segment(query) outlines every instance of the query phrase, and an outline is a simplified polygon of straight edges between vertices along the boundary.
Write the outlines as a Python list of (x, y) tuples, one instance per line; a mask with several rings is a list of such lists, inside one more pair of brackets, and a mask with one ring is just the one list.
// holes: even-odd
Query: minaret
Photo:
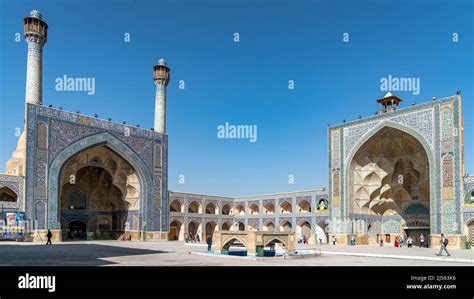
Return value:
[(394, 95), (390, 92), (386, 92), (388, 93), (382, 98), (377, 100), (377, 101), (380, 105), (380, 107), (379, 114), (394, 111), (396, 110), (402, 100), (398, 97)]
[(24, 36), (28, 44), (27, 68), (26, 91), (26, 103), (42, 104), (42, 49), (47, 40), (47, 33), (48, 27), (47, 23), (42, 20), (42, 16), (40, 12), (34, 9), (30, 14), (31, 15), (24, 18)]
[(170, 78), (170, 70), (168, 66), (167, 67), (166, 62), (162, 57), (158, 62), (153, 68), (153, 78), (155, 82), (156, 88), (155, 103), (154, 126), (154, 131), (161, 133), (166, 133), (166, 88), (169, 82)]

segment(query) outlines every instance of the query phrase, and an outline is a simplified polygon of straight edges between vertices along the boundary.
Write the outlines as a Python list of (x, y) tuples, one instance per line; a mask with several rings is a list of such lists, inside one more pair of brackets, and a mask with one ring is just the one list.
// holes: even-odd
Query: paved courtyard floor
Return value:
[[(280, 257), (272, 257), (261, 260), (256, 260), (246, 257), (211, 256), (203, 254), (206, 250), (205, 245), (198, 245), (190, 246), (178, 241), (170, 242), (163, 241), (157, 242), (126, 242), (125, 241), (88, 241), (55, 243), (51, 246), (35, 243), (0, 242), (0, 266), (152, 266), (474, 266), (474, 263), (458, 262), (444, 258), (434, 257), (438, 249), (418, 248), (400, 248), (368, 246), (297, 245), (298, 249), (320, 249), (323, 256), (300, 259), (284, 259)], [(451, 250), (452, 258), (474, 259), (474, 250)], [(370, 254), (384, 255), (395, 255), (406, 256), (406, 258), (393, 258), (381, 256), (370, 256)], [(433, 260), (411, 259), (408, 257), (425, 257), (436, 258)], [(353, 254), (369, 254), (369, 256), (353, 256)]]

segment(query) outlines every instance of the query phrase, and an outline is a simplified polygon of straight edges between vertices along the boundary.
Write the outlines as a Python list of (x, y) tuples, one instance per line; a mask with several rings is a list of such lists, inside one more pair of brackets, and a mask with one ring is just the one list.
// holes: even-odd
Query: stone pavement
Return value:
[[(368, 246), (348, 246), (310, 245), (298, 246), (306, 249), (319, 248), (324, 252), (331, 251), (332, 255), (328, 254), (318, 257), (285, 260), (280, 257), (270, 257), (263, 260), (256, 260), (246, 257), (232, 257), (216, 255), (199, 255), (190, 253), (205, 253), (206, 245), (188, 246), (179, 241), (169, 242), (164, 241), (152, 242), (115, 241), (86, 241), (55, 243), (51, 246), (37, 243), (0, 242), (0, 266), (470, 266), (474, 264), (457, 262), (440, 258), (436, 260), (418, 260), (387, 258), (383, 257), (351, 256), (340, 255), (341, 252), (348, 254), (367, 253), (380, 254), (379, 250), (387, 250), (386, 253), (415, 254), (422, 256), (433, 256), (437, 249), (380, 248)], [(453, 257), (472, 255), (474, 251), (458, 251), (452, 250)]]
[(474, 265), (474, 250), (456, 249), (448, 249), (451, 255), (450, 257), (444, 256), (436, 256), (439, 252), (439, 246), (432, 248), (425, 248), (415, 247), (409, 248), (406, 246), (399, 248), (392, 246), (384, 246), (382, 247), (374, 245), (357, 245), (353, 246), (343, 245), (330, 245), (326, 244), (322, 245), (297, 244), (296, 249), (315, 249), (320, 250), (323, 255), (353, 256), (368, 257), (384, 258), (431, 261), (450, 262), (466, 263)]

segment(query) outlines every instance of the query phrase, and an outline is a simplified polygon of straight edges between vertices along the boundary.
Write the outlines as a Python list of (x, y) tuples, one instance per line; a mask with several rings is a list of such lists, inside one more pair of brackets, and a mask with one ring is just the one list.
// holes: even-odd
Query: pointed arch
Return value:
[(196, 200), (192, 200), (188, 205), (187, 210), (188, 213), (201, 213), (202, 208), (201, 204), (197, 201)]
[(312, 212), (311, 203), (309, 200), (304, 199), (300, 201), (299, 201), (297, 205), (298, 213), (310, 213)]
[(275, 225), (273, 221), (271, 220), (266, 220), (263, 225), (262, 230), (265, 231), (274, 231), (275, 229)]
[[(419, 133), (415, 130), (404, 125), (390, 121), (383, 121), (377, 125), (366, 133), (352, 148), (347, 156), (344, 166), (345, 171), (343, 179), (344, 181), (344, 187), (345, 201), (343, 207), (343, 216), (348, 216), (350, 212), (350, 209), (354, 207), (353, 202), (355, 201), (350, 192), (349, 185), (351, 173), (350, 168), (359, 150), (373, 137), (384, 129), (394, 129), (402, 132), (415, 139), (420, 145), (427, 157), (428, 162), (427, 175), (429, 179), (429, 191), (431, 219), (431, 223), (435, 224), (436, 206), (435, 204), (436, 200), (436, 195), (434, 190), (435, 178), (434, 174), (435, 168), (435, 162), (432, 149), (429, 142)], [(382, 187), (386, 180), (387, 176), (382, 179)], [(389, 202), (385, 202), (388, 207), (392, 204)], [(403, 192), (399, 195), (404, 195)]]
[(259, 207), (257, 203), (251, 203), (248, 208), (248, 214), (251, 215), (259, 215)]
[(223, 205), (221, 210), (221, 214), (224, 215), (231, 215), (232, 213), (232, 206), (228, 203), (227, 203)]
[(290, 221), (286, 220), (282, 220), (280, 223), (280, 231), (283, 232), (291, 232), (292, 230), (292, 225)]
[(13, 202), (17, 202), (18, 198), (18, 197), (17, 193), (7, 186), (4, 186), (0, 188), (0, 201)]
[(293, 211), (292, 203), (286, 199), (281, 201), (279, 206), (280, 208), (280, 214), (291, 214)]
[(181, 201), (177, 199), (173, 199), (169, 205), (170, 209), (170, 212), (179, 212), (177, 213), (183, 212), (183, 207)]
[(264, 243), (264, 247), (268, 246), (269, 245), (271, 244), (269, 243), (275, 243), (276, 240), (277, 243), (281, 243), (284, 247), (288, 247), (288, 246), (287, 242), (282, 239), (278, 237), (274, 237), (268, 240)]
[[(140, 190), (140, 196), (143, 200), (140, 203), (140, 211), (149, 227), (154, 227), (154, 221), (152, 216), (153, 196), (153, 177), (149, 169), (140, 157), (136, 154), (134, 150), (118, 138), (107, 132), (102, 132), (85, 137), (73, 143), (62, 150), (50, 163), (48, 179), (48, 187), (49, 191), (48, 196), (48, 229), (60, 230), (59, 213), (59, 176), (65, 164), (73, 157), (85, 150), (100, 145), (105, 145), (116, 153), (129, 163), (137, 171), (140, 186), (144, 186)], [(147, 215), (143, 215), (144, 210), (148, 211)]]
[(247, 251), (247, 243), (244, 239), (239, 237), (240, 236), (234, 236), (225, 241), (222, 247), (223, 251), (229, 251), (230, 246), (231, 246), (237, 241), (241, 243), (246, 249)]
[(218, 210), (217, 205), (213, 202), (209, 202), (206, 206), (205, 214), (206, 213), (207, 214), (218, 214)]

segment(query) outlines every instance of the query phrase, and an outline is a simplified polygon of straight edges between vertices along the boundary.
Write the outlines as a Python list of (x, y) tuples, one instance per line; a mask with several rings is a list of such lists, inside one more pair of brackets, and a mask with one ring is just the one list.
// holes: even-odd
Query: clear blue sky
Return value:
[[(16, 146), (15, 128), (23, 126), (27, 45), (25, 41), (15, 42), (15, 33), (22, 32), (22, 18), (33, 9), (39, 9), (49, 25), (49, 39), (44, 49), (44, 65), (43, 102), (90, 115), (97, 113), (102, 117), (152, 128), (155, 87), (152, 80), (152, 65), (163, 55), (171, 67), (171, 81), (168, 87), (167, 126), (169, 137), (169, 189), (174, 190), (229, 195), (243, 195), (309, 189), (327, 186), (327, 125), (371, 115), (377, 110), (376, 99), (384, 95), (380, 88), (380, 79), (389, 75), (400, 77), (418, 77), (421, 81), (420, 94), (416, 96), (409, 92), (396, 92), (404, 101), (402, 106), (431, 100), (431, 96), (446, 97), (462, 89), (465, 121), (465, 172), (474, 173), (473, 37), (473, 6), (471, 1), (183, 1), (14, 1), (0, 0), (0, 118), (0, 172)], [(234, 124), (253, 124), (258, 126), (258, 141), (217, 139), (217, 126), (227, 122)], [(83, 92), (55, 92), (55, 79), (64, 75), (75, 77), (95, 77), (96, 93), (92, 97)], [(124, 32), (131, 33), (131, 43), (124, 43)], [(343, 32), (349, 33), (350, 43), (342, 43)], [(452, 32), (459, 33), (459, 43), (452, 43)], [(295, 80), (295, 90), (288, 90), (288, 80)], [(185, 80), (185, 91), (178, 88), (178, 80)], [(178, 184), (178, 175), (185, 175), (185, 185)], [(240, 33), (240, 43), (234, 43), (234, 32)], [(294, 175), (294, 184), (288, 184), (288, 175)]]

